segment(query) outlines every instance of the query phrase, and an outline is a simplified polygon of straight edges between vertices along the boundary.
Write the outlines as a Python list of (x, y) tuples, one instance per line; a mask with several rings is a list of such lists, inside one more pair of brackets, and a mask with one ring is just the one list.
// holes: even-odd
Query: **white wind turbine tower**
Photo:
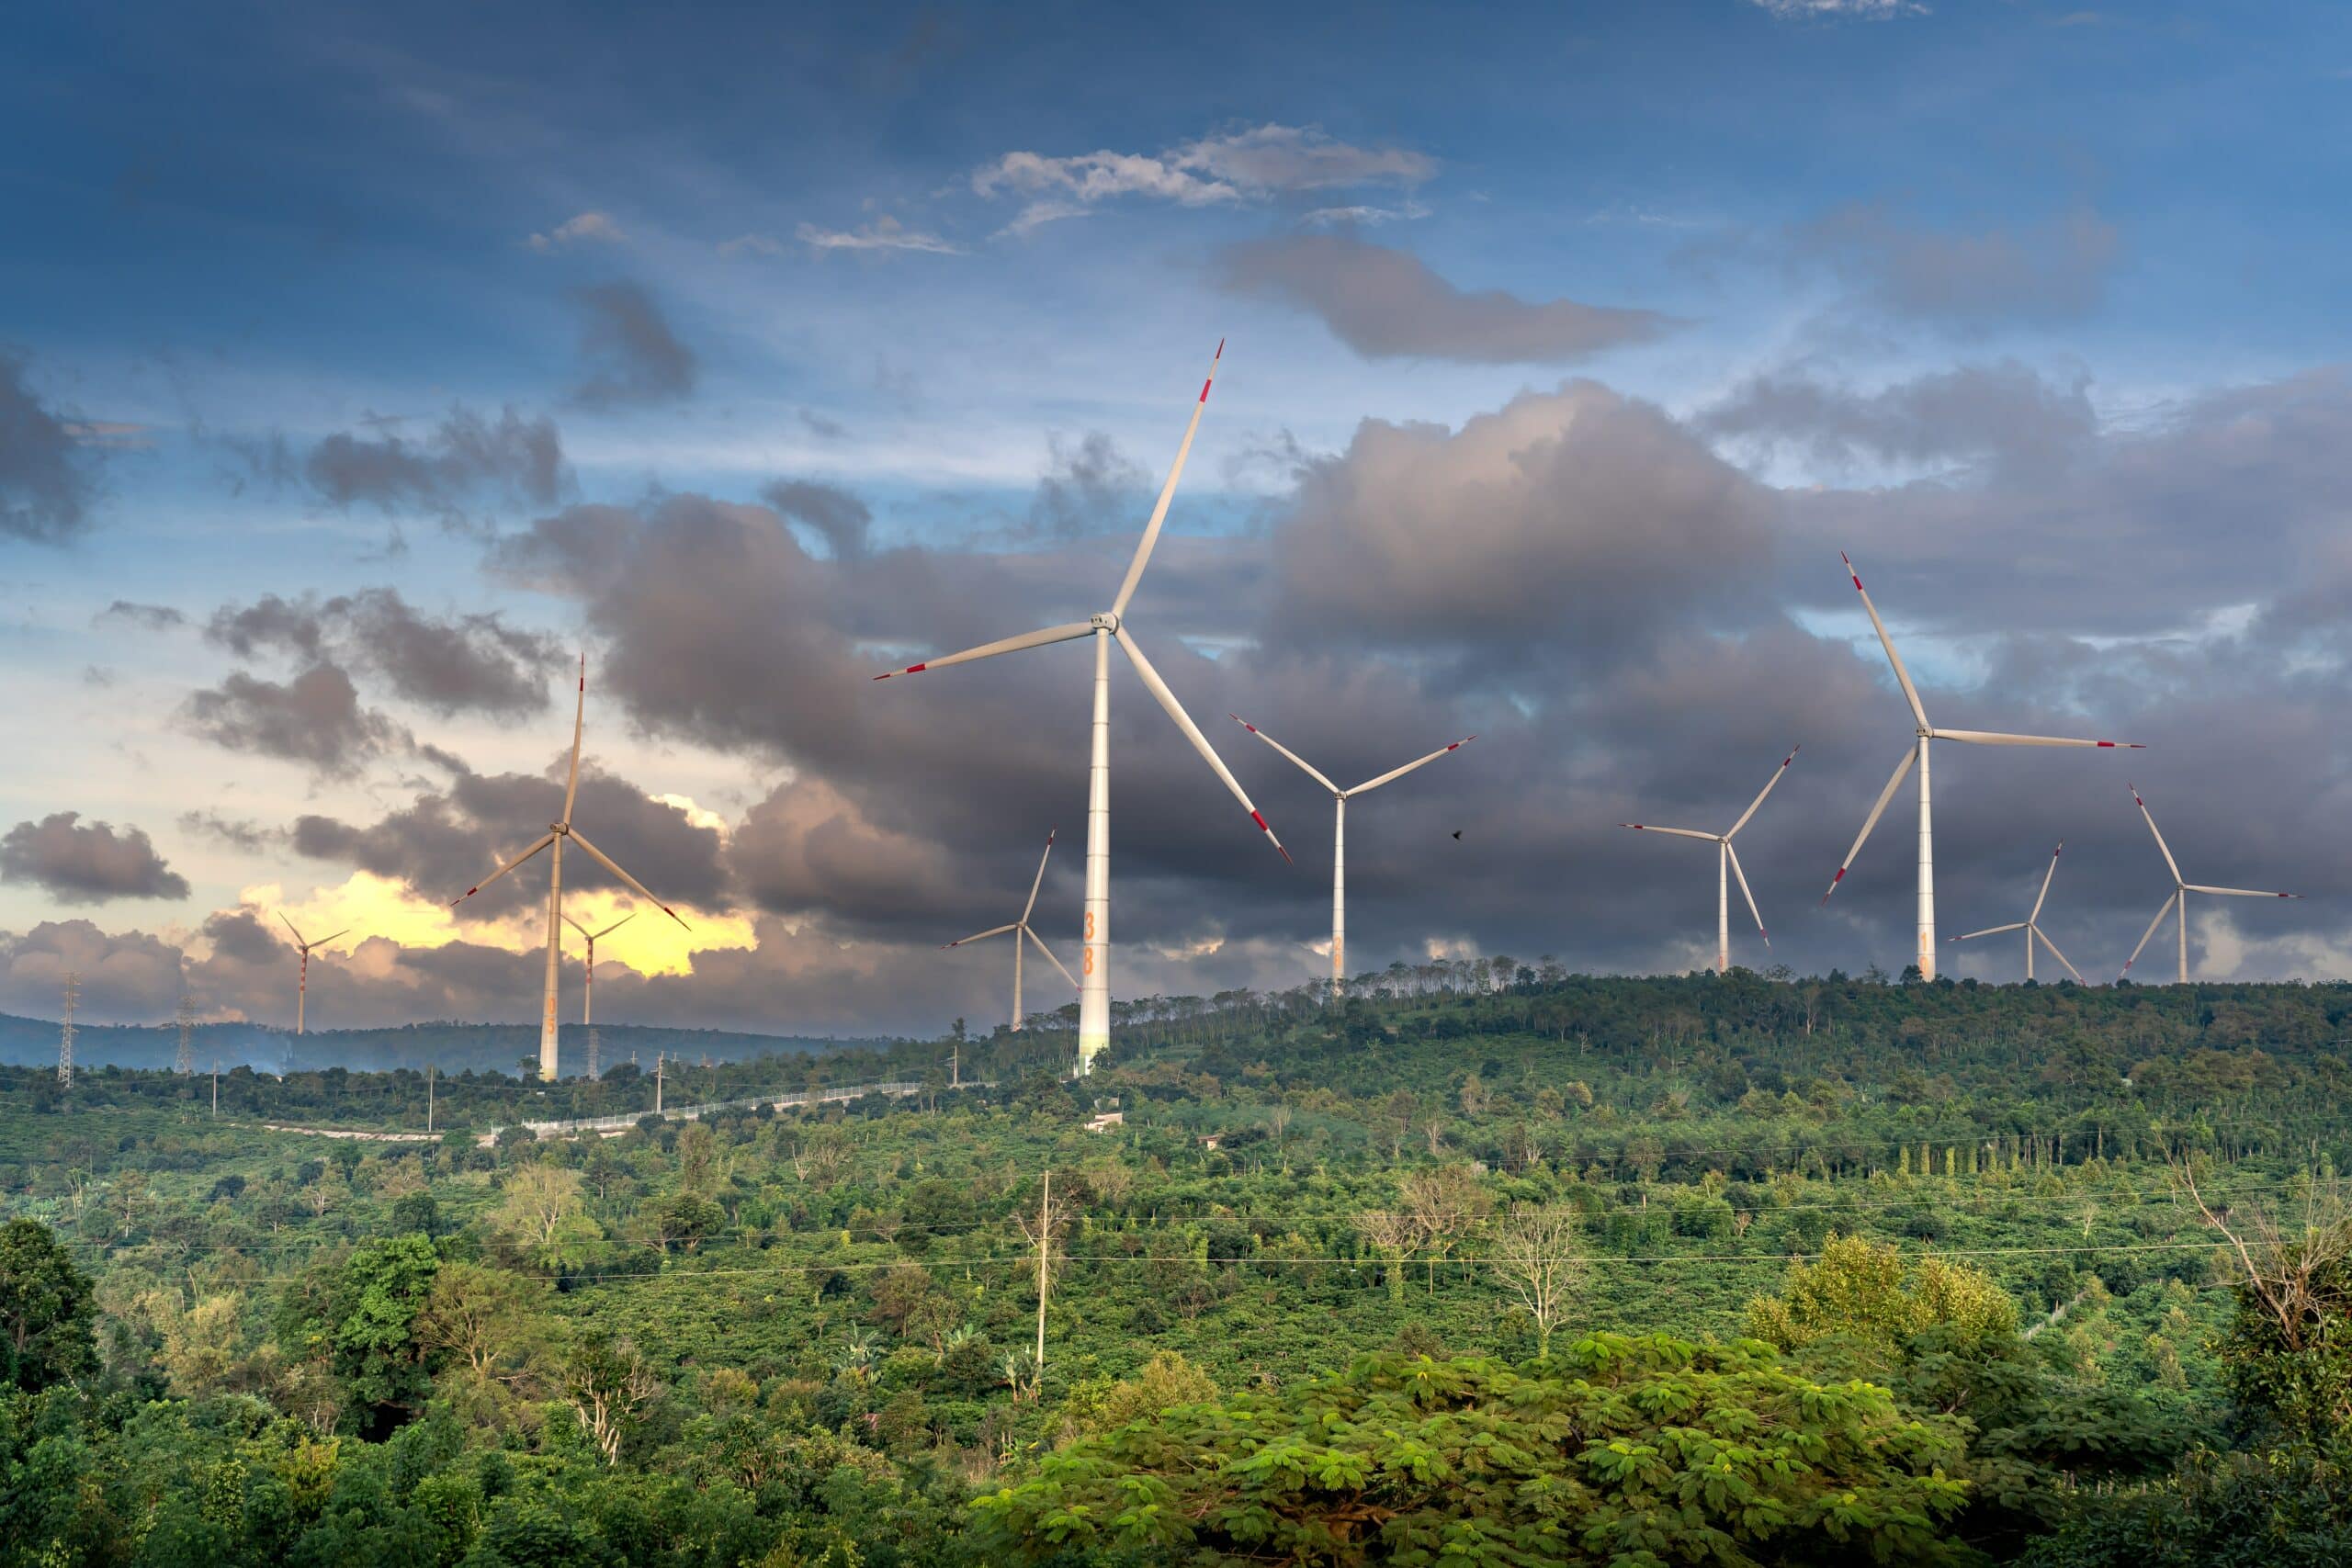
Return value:
[(1727, 831), (1718, 834), (1695, 829), (1662, 827), (1643, 823), (1620, 823), (1621, 828), (1692, 838), (1715, 843), (1718, 847), (1718, 876), (1717, 973), (1724, 974), (1729, 967), (1728, 879), (1736, 876), (1766, 946), (1770, 948), (1769, 934), (1738, 862), (1732, 840), (1755, 814), (1788, 770), (1801, 747), (1793, 747), (1747, 808)]
[(1823, 898), (1825, 905), (1847, 873), (1903, 780), (1916, 764), (1918, 771), (1918, 825), (1917, 964), (1923, 981), (1934, 979), (1936, 953), (1930, 784), (1930, 743), (1937, 739), (1984, 745), (2115, 749), (2143, 749), (2135, 743), (1940, 728), (1930, 726), (1917, 691), (1849, 558), (1840, 554), (1905, 695), (1916, 722), (1916, 739), (1881, 793)]
[(1094, 640), (1094, 666), (1082, 944), (1078, 1071), (1082, 1075), (1109, 1043), (1110, 1010), (1109, 979), (1110, 908), (1109, 879), (1109, 648), (1115, 640), (1153, 697), (1286, 860), (1290, 859), (1268, 824), (1156, 671), (1125, 624), (1125, 615), (1151, 556), (1198, 427), (1222, 353), (1221, 340), (1177, 453), (1137, 547), (1109, 609), (1082, 621), (1045, 628), (927, 660), (874, 677), (881, 680), (1083, 637)]
[(300, 954), (297, 1034), (305, 1033), (305, 1021), (308, 963), (311, 951), (346, 933), (349, 927), (315, 940), (306, 940), (282, 910), (278, 916), (293, 937)]
[(2189, 980), (2186, 932), (2186, 897), (2190, 893), (2234, 897), (2299, 898), (2302, 895), (2186, 884), (2169, 850), (2139, 793), (2132, 787), (2132, 795), (2162, 853), (2177, 886), (2159, 909), (2122, 970), (2127, 974), (2168, 912), (2178, 913), (2177, 952), (2177, 983), (2187, 984)]
[(584, 653), (581, 662), (574, 736), (560, 818), (550, 824), (546, 834), (451, 903), (452, 909), (545, 850), (552, 849), (547, 921), (545, 979), (538, 1075), (546, 1081), (557, 1079), (559, 1065), (558, 977), (561, 923), (561, 864), (563, 843), (569, 840), (635, 892), (688, 930), (686, 922), (572, 827), (571, 819), (578, 784), (584, 712)]
[(2080, 984), (2086, 984), (2079, 972), (2038, 926), (2038, 917), (2045, 902), (2063, 846), (2063, 840), (2055, 848), (2037, 898), (2025, 920), (1969, 932), (1950, 939), (1955, 942), (2017, 931), (2025, 931), (2025, 979), (2031, 982), (2034, 978), (2035, 943), (2038, 939)]
[(1386, 784), (1454, 750), (1477, 738), (1474, 734), (1350, 789), (1342, 789), (1306, 761), (1247, 721), (1230, 713), (1229, 716), (1298, 767), (1334, 795), (1335, 814), (1331, 957), (1331, 991), (1337, 998), (1345, 983), (1344, 857), (1345, 812), (1348, 801)]
[(1008, 933), (1013, 933), (1014, 962), (1011, 1029), (1015, 1032), (1023, 1030), (1025, 1017), (1023, 999), (1023, 939), (1031, 942), (1075, 989), (1084, 990), (1028, 923), (1042, 885), (1042, 877), (1056, 838), (1051, 830), (1021, 919), (944, 945), (949, 949)]

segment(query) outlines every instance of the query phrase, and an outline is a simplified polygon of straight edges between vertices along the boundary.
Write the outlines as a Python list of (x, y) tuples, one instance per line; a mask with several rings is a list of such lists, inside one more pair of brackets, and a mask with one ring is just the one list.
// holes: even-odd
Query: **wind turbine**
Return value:
[(1472, 735), (1350, 789), (1341, 789), (1304, 760), (1237, 715), (1228, 716), (1298, 767), (1332, 794), (1335, 805), (1331, 958), (1331, 993), (1336, 998), (1345, 982), (1344, 955), (1345, 931), (1344, 908), (1344, 838), (1346, 806), (1350, 798), (1364, 795), (1454, 750), (1476, 738)]
[(1015, 958), (1013, 972), (1012, 1031), (1022, 1031), (1025, 1015), (1023, 996), (1023, 938), (1034, 944), (1074, 988), (1084, 990), (1028, 923), (1042, 885), (1042, 877), (1056, 838), (1051, 830), (1031, 891), (1021, 919), (944, 945), (950, 949), (1010, 932), (1014, 934), (1013, 948)]
[(1930, 725), (1914, 684), (1850, 559), (1840, 554), (1912, 713), (1916, 723), (1916, 739), (1881, 793), (1823, 898), (1825, 905), (1847, 873), (1897, 789), (1915, 764), (1918, 770), (1919, 813), (1917, 909), (1917, 964), (1923, 981), (1934, 979), (1936, 952), (1930, 789), (1930, 742), (1938, 739), (1985, 745), (2114, 749), (2144, 749), (2135, 743), (1940, 728)]
[(2021, 930), (2027, 933), (2025, 941), (2025, 979), (2030, 982), (2034, 979), (2035, 943), (2038, 939), (2080, 984), (2086, 984), (2082, 976), (2040, 929), (2037, 922), (2047, 896), (2063, 845), (2063, 840), (2053, 851), (2044, 881), (2026, 920), (1985, 929), (1953, 937), (1954, 942)]
[(584, 939), (586, 949), (585, 983), (583, 988), (583, 1027), (593, 1026), (593, 987), (596, 942), (634, 919), (635, 910), (600, 931), (593, 931), (567, 914), (562, 917), (565, 922), (572, 926)]
[(874, 677), (882, 680), (1083, 637), (1094, 640), (1094, 668), (1089, 784), (1087, 854), (1084, 890), (1078, 1072), (1083, 1076), (1109, 1042), (1110, 1012), (1109, 977), (1109, 649), (1114, 639), (1152, 696), (1286, 861), (1290, 858), (1261, 815), (1155, 670), (1125, 624), (1125, 613), (1151, 556), (1198, 427), (1222, 353), (1221, 340), (1177, 453), (1137, 547), (1109, 609), (1082, 621), (1048, 627), (923, 661)]
[(2191, 892), (2217, 896), (2291, 898), (2301, 898), (2299, 894), (2265, 892), (2246, 889), (2187, 884), (2136, 787), (2132, 790), (2134, 801), (2151, 830), (2176, 884), (2174, 891), (2161, 907), (2122, 970), (2126, 976), (2168, 912), (2178, 912), (2178, 983), (2187, 984), (2189, 980), (2186, 932), (2186, 897)]
[(545, 850), (552, 849), (547, 921), (545, 982), (538, 1073), (543, 1080), (552, 1081), (559, 1076), (558, 976), (561, 919), (561, 863), (563, 845), (567, 839), (640, 896), (688, 930), (686, 922), (620, 866), (573, 829), (571, 819), (578, 784), (582, 739), (584, 721), (584, 653), (581, 660), (574, 736), (561, 815), (544, 836), (451, 903), (452, 909)]
[(286, 915), (280, 910), (278, 917), (292, 935), (300, 956), (298, 987), (298, 1012), (297, 1035), (305, 1033), (305, 1019), (308, 962), (311, 951), (347, 932), (350, 928), (345, 928), (315, 941), (307, 941)]
[(1746, 811), (1724, 834), (1641, 823), (1620, 823), (1621, 828), (1693, 838), (1718, 844), (1718, 938), (1717, 972), (1727, 972), (1729, 956), (1728, 876), (1736, 878), (1766, 946), (1770, 947), (1769, 936), (1733, 847), (1733, 839), (1755, 814), (1793, 761), (1800, 747), (1794, 746)]

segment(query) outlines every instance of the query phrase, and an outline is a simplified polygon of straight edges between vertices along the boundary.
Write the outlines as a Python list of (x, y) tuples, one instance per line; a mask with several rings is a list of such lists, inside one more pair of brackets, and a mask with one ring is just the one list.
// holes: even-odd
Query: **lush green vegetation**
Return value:
[(2352, 1225), (2335, 1200), (2335, 1171), (2352, 1153), (2352, 987), (1998, 987), (1757, 977), (1605, 981), (1498, 960), (1367, 976), (1338, 1007), (1313, 994), (1153, 999), (1124, 1010), (1114, 1053), (1082, 1086), (1056, 1079), (1068, 1027), (695, 1066), (665, 1084), (671, 1106), (899, 1078), (923, 1089), (780, 1112), (764, 1103), (593, 1137), (534, 1140), (513, 1122), (650, 1111), (645, 1074), (541, 1087), (490, 1073), (435, 1077), (431, 1141), (388, 1143), (270, 1128), (422, 1131), (429, 1088), (420, 1073), (224, 1074), (216, 1115), (209, 1077), (0, 1070), (0, 1562), (2341, 1562), (2352, 1518), (2342, 1444), (2352, 1430)]

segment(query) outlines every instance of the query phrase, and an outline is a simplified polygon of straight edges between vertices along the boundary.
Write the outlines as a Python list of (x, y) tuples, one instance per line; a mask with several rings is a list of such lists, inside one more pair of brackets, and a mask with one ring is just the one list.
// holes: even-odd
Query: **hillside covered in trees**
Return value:
[[(1604, 980), (1500, 959), (1371, 976), (1336, 1004), (1314, 991), (1133, 1003), (1098, 1074), (1069, 1083), (1068, 1019), (1013, 1032), (665, 1067), (663, 1117), (643, 1069), (543, 1087), (495, 1073), (302, 1071), (209, 1075), (0, 1068), (0, 1562), (894, 1563), (1001, 1562), (2326, 1562), (2352, 1554), (2343, 1445), (2352, 1431), (2352, 1221), (2335, 1178), (2352, 1153), (2352, 987), (2005, 987), (1785, 976)], [(518, 1122), (618, 1117), (613, 1134), (536, 1137)], [(775, 1098), (887, 1081), (911, 1089), (778, 1109)]]

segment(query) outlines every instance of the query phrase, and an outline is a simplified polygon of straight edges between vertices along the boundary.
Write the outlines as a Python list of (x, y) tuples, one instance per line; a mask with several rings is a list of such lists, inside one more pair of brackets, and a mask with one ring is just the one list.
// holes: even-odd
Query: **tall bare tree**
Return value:
[(1411, 1174), (1399, 1185), (1406, 1214), (1411, 1219), (1419, 1240), (1427, 1256), (1429, 1292), (1433, 1294), (1435, 1262), (1452, 1251), (1492, 1209), (1492, 1200), (1467, 1166), (1450, 1165)]
[(1540, 1354), (1548, 1355), (1550, 1340), (1585, 1269), (1580, 1221), (1572, 1210), (1558, 1206), (1519, 1204), (1491, 1225), (1487, 1244), (1489, 1268), (1524, 1306), (1536, 1325)]

